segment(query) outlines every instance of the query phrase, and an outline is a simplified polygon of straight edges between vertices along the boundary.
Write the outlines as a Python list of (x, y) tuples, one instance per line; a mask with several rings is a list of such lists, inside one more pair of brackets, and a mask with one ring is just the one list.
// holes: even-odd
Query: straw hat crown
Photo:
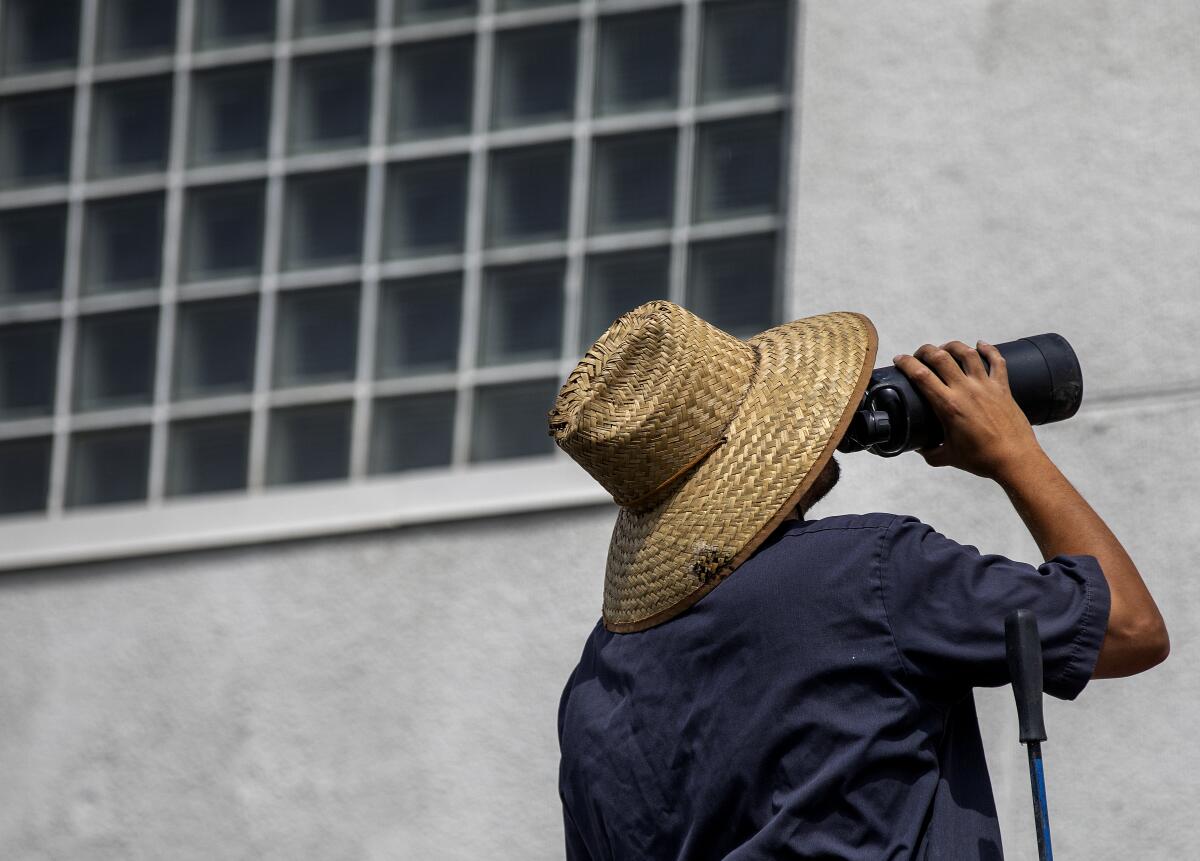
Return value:
[(559, 445), (587, 470), (622, 506), (638, 508), (655, 504), (691, 468), (722, 444), (724, 433), (753, 382), (758, 357), (754, 348), (673, 303), (658, 300), (638, 307), (618, 319), (591, 348), (567, 381), (549, 417), (551, 433)]

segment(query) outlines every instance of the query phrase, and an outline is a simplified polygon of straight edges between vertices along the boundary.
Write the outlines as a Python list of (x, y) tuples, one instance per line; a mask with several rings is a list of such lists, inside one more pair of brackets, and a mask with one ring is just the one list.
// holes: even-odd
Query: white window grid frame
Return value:
[[(63, 291), (59, 299), (0, 308), (0, 324), (58, 320), (60, 329), (54, 409), (51, 416), (0, 422), (0, 440), (49, 436), (52, 440), (48, 509), (0, 519), (0, 570), (58, 564), (604, 502), (609, 496), (562, 453), (490, 463), (470, 463), (473, 393), (476, 386), (565, 378), (576, 365), (585, 263), (592, 254), (670, 248), (669, 299), (684, 305), (690, 247), (694, 242), (771, 233), (777, 241), (776, 307), (782, 319), (798, 317), (805, 303), (794, 291), (797, 249), (794, 235), (798, 198), (804, 3), (791, 0), (787, 79), (782, 92), (704, 104), (698, 99), (701, 8), (721, 0), (592, 0), (499, 12), (496, 0), (480, 0), (475, 16), (393, 26), (395, 0), (377, 0), (374, 30), (293, 37), (294, 0), (278, 0), (274, 41), (198, 50), (193, 46), (197, 0), (179, 0), (175, 52), (165, 56), (95, 64), (99, 0), (81, 0), (80, 51), (74, 68), (0, 77), (0, 97), (72, 87), (74, 106), (69, 180), (63, 184), (0, 191), (0, 212), (56, 203), (68, 207)], [(699, 124), (771, 113), (783, 115), (785, 185), (780, 212), (692, 225), (693, 170)], [(677, 8), (681, 15), (679, 98), (675, 107), (613, 116), (592, 116), (599, 20), (610, 15)], [(556, 360), (490, 367), (475, 366), (483, 279), (493, 265), (565, 260), (562, 356)], [(670, 227), (588, 236), (588, 207), (593, 137), (657, 130), (676, 131), (674, 222)], [(452, 372), (388, 379), (373, 378), (379, 286), (395, 279), (448, 273), (464, 277), (458, 368)], [(574, 119), (509, 129), (491, 129), (493, 51), (497, 32), (565, 21), (579, 25)], [(276, 304), (280, 291), (339, 283), (361, 284), (356, 373), (351, 381), (272, 390)], [(260, 299), (253, 389), (250, 393), (172, 402), (176, 307), (183, 301), (257, 295)], [(469, 158), (463, 253), (406, 260), (381, 260), (387, 168), (395, 162), (455, 154)], [(546, 143), (571, 143), (567, 236), (562, 240), (488, 249), (485, 236), (488, 155), (495, 150)], [(393, 143), (388, 140), (393, 56), (397, 46), (456, 36), (474, 37), (472, 121), (469, 134)], [(369, 145), (359, 148), (289, 155), (287, 139), (292, 59), (354, 49), (373, 50)], [(91, 412), (72, 411), (78, 320), (98, 312), (159, 308), (153, 404)], [(190, 123), (192, 73), (256, 62), (273, 64), (267, 159), (233, 164), (189, 166), (185, 131)], [(355, 167), (367, 172), (362, 260), (356, 264), (289, 272), (282, 269), (285, 181), (290, 176)], [(180, 283), (185, 191), (245, 180), (266, 181), (262, 272), (254, 277)], [(170, 147), (166, 172), (105, 179), (88, 177), (93, 87), (99, 83), (172, 75)], [(166, 193), (160, 286), (152, 290), (86, 295), (81, 292), (85, 209), (89, 202), (153, 191)], [(266, 473), (269, 415), (276, 408), (333, 402), (353, 404), (349, 475), (342, 481), (311, 485), (268, 486)], [(450, 391), (457, 393), (451, 466), (384, 476), (368, 474), (372, 403), (377, 398)], [(166, 497), (167, 443), (172, 422), (235, 413), (251, 415), (248, 485), (237, 492)], [(76, 432), (149, 425), (151, 432), (148, 496), (135, 502), (72, 509), (65, 506), (70, 436)]]

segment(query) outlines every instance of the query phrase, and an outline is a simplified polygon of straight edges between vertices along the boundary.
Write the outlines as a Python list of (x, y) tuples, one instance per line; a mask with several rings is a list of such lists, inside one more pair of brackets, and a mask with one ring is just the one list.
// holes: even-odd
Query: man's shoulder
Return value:
[(802, 521), (796, 525), (794, 532), (798, 534), (808, 534), (828, 531), (867, 530), (886, 531), (897, 521), (916, 519), (908, 515), (880, 512), (872, 512), (861, 514), (839, 514), (813, 520)]
[(877, 547), (882, 542), (890, 541), (897, 525), (907, 523), (920, 523), (910, 516), (884, 512), (871, 512), (855, 514), (839, 514), (816, 519), (786, 521), (763, 547), (765, 551), (777, 545), (781, 553), (791, 553), (803, 546), (821, 545), (842, 547), (871, 545)]

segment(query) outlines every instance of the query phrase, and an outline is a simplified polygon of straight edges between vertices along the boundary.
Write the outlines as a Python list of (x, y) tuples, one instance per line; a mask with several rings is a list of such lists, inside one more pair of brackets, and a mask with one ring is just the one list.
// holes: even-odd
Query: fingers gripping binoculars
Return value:
[[(944, 440), (944, 432), (936, 413), (903, 372), (893, 366), (874, 369), (861, 402), (837, 451), (848, 453), (865, 450), (880, 456), (891, 457), (912, 450), (937, 446)], [(1082, 401), (1082, 371), (1074, 350), (1062, 335), (1047, 333), (996, 345), (1006, 363), (1010, 389), (1016, 402), (1033, 426), (1057, 422), (1075, 415)], [(987, 368), (987, 359), (980, 355)]]

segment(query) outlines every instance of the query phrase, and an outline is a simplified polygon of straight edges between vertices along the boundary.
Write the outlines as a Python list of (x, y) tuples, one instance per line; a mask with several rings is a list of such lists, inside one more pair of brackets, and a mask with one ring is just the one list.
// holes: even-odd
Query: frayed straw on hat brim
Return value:
[(875, 328), (866, 316), (852, 312), (834, 312), (783, 324), (749, 339), (759, 358), (753, 382), (725, 434), (725, 442), (693, 469), (666, 498), (646, 510), (620, 509), (609, 549), (604, 590), (603, 616), (607, 630), (620, 633), (636, 632), (663, 623), (688, 609), (739, 567), (791, 512), (828, 462), (859, 404), (873, 368), (878, 343)]

